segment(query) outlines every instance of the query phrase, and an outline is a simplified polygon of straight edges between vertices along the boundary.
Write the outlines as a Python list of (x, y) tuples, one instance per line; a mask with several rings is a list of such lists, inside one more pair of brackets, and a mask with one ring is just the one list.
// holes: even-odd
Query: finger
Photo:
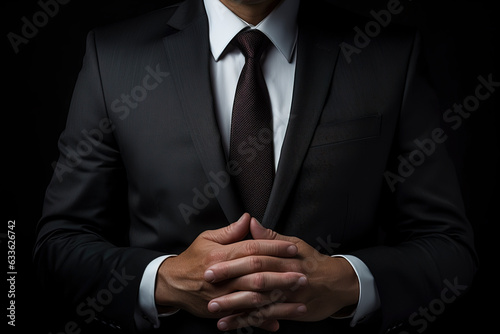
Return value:
[[(229, 261), (236, 259), (249, 257), (254, 258), (261, 256), (279, 257), (280, 258), (297, 256), (298, 250), (296, 245), (289, 242), (277, 240), (247, 240), (230, 245), (231, 249), (227, 250), (226, 249), (227, 259)], [(218, 274), (210, 267), (204, 272), (204, 278), (207, 282), (212, 283), (226, 279), (229, 277), (238, 277), (236, 276), (229, 276), (229, 271), (228, 267), (231, 264), (224, 264), (222, 267), (227, 269), (220, 269), (222, 273)], [(251, 272), (259, 271), (260, 261), (259, 259), (253, 259), (253, 264), (251, 264), (254, 271)]]
[(207, 239), (220, 244), (225, 245), (237, 242), (243, 240), (249, 232), (250, 216), (247, 212), (240, 217), (238, 221), (227, 226), (216, 230), (210, 230), (204, 232), (204, 237)]
[[(266, 331), (273, 332), (279, 331), (278, 330), (280, 326), (278, 320), (272, 320), (268, 320), (263, 322), (263, 323), (255, 327), (258, 327)], [(228, 327), (227, 326), (226, 322), (223, 321), (219, 321), (217, 325), (219, 330), (224, 331), (226, 331)], [(238, 319), (238, 315), (239, 317), (240, 315), (242, 320), (243, 318), (244, 313), (240, 313), (232, 316), (237, 318), (235, 319)], [(239, 328), (244, 327), (246, 326), (240, 326), (242, 327), (237, 327)], [(247, 332), (251, 332), (250, 330)]]
[[(306, 286), (308, 282), (307, 278), (304, 274), (292, 272), (281, 273), (269, 272), (263, 272), (261, 273), (255, 273), (247, 275), (234, 279), (229, 285), (232, 289), (242, 291), (252, 291), (256, 292), (271, 291), (285, 291), (290, 290), (294, 291), (299, 288)], [(277, 300), (271, 300), (274, 302)]]
[(278, 331), (280, 326), (278, 320), (272, 319), (273, 320), (269, 320), (265, 321), (259, 326), (258, 327), (266, 331), (273, 332), (274, 332)]
[(218, 298), (214, 299), (209, 302), (207, 307), (209, 312), (214, 313), (226, 313), (230, 312), (233, 313), (244, 310), (249, 309), (253, 309), (260, 308), (266, 305), (273, 303), (273, 299), (270, 292), (265, 293), (248, 291), (237, 291)]
[(258, 291), (253, 290), (238, 291), (219, 297), (212, 299), (208, 304), (208, 311), (214, 313), (224, 313), (226, 314), (233, 313), (244, 310), (252, 310), (259, 309), (272, 304), (286, 302), (287, 296), (285, 295), (286, 291), (291, 290), (297, 286), (303, 286), (307, 284), (307, 281), (300, 279), (291, 279), (289, 278), (285, 284), (280, 284), (277, 282), (270, 279), (268, 285), (268, 289), (261, 288), (260, 286)]
[(283, 257), (287, 258), (296, 256), (298, 252), (297, 246), (292, 242), (280, 240), (246, 240), (237, 242), (227, 246), (231, 248), (228, 252), (230, 255), (229, 260), (250, 256), (258, 255), (263, 256), (268, 256)]
[(282, 235), (270, 229), (268, 229), (262, 226), (257, 219), (253, 218), (252, 218), (250, 222), (250, 231), (254, 239), (276, 240), (280, 240), (292, 242), (296, 242), (295, 238)]
[(300, 260), (294, 259), (285, 259), (276, 257), (264, 256), (248, 256), (215, 264), (208, 268), (205, 274), (205, 280), (210, 283), (214, 283), (247, 275), (258, 272), (302, 272)]
[(277, 302), (282, 302), (286, 300), (285, 291), (295, 291), (300, 288), (306, 286), (308, 282), (306, 276), (295, 273), (259, 273), (242, 277), (235, 280), (230, 284), (231, 290), (237, 291), (226, 295), (215, 298), (209, 302), (208, 306), (209, 312), (232, 312), (245, 309), (253, 309)]
[(290, 320), (298, 318), (305, 315), (307, 311), (307, 307), (303, 304), (297, 303), (279, 303), (267, 306), (248, 313), (233, 315), (221, 318), (218, 322), (218, 329), (226, 331), (250, 326), (255, 327), (260, 327), (265, 324), (272, 324), (273, 320), (289, 319)]

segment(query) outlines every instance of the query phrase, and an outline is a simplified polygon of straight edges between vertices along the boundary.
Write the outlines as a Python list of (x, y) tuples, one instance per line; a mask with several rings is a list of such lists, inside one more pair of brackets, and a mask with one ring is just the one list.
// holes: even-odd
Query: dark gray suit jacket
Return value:
[[(91, 322), (95, 317), (128, 331), (133, 331), (139, 284), (145, 267), (156, 256), (182, 252), (203, 230), (220, 228), (237, 219), (244, 212), (232, 183), (215, 116), (209, 69), (208, 21), (201, 0), (190, 0), (135, 19), (92, 31), (88, 36), (86, 56), (74, 93), (66, 128), (59, 141), (61, 155), (47, 192), (34, 255), (41, 281), (48, 287), (55, 286), (82, 322)], [(418, 328), (413, 313), (440, 297), (449, 284), (470, 285), (476, 265), (471, 228), (466, 218), (454, 169), (444, 147), (437, 101), (425, 79), (420, 57), (420, 42), (411, 29), (386, 27), (364, 47), (358, 43), (356, 51), (347, 58), (348, 44), (356, 48), (354, 27), (364, 28), (365, 21), (339, 9), (319, 2), (303, 1), (299, 16), (298, 57), (291, 115), (271, 197), (262, 224), (283, 234), (301, 238), (324, 253), (354, 254), (367, 264), (375, 278), (381, 301), (381, 310), (357, 330), (370, 333), (391, 328), (405, 321)], [(201, 320), (182, 312), (165, 320), (168, 333), (217, 333), (214, 320)], [(316, 323), (283, 322), (283, 332), (325, 333), (351, 331), (344, 321), (329, 319)]]

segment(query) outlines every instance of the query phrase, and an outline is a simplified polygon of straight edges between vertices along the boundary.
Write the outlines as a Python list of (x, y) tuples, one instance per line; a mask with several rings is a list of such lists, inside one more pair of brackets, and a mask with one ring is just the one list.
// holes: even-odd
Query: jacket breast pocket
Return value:
[(380, 133), (381, 122), (382, 116), (379, 114), (374, 114), (355, 119), (335, 122), (320, 123), (317, 128), (310, 147), (315, 147), (320, 146), (344, 142), (378, 137)]

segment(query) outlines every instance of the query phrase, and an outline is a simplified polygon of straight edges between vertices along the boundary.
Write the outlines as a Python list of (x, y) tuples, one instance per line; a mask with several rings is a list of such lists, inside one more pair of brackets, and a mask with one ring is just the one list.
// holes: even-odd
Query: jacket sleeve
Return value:
[(81, 71), (75, 87), (65, 130), (61, 135), (58, 143), (60, 154), (59, 160), (54, 166), (54, 174), (46, 192), (42, 215), (37, 227), (37, 238), (34, 250), (34, 261), (36, 270), (45, 289), (52, 289), (62, 296), (74, 310), (79, 322), (90, 323), (96, 318), (128, 331), (134, 331), (134, 311), (137, 305), (138, 292), (142, 275), (148, 263), (162, 254), (149, 250), (131, 247), (128, 242), (127, 195), (127, 181), (120, 157), (120, 152), (113, 135), (113, 125), (108, 116), (101, 84), (98, 56), (92, 31), (88, 36), (86, 53)]
[(441, 116), (437, 99), (425, 77), (421, 53), (420, 40), (417, 33), (409, 63), (403, 100), (400, 111), (398, 129), (394, 139), (391, 158), (384, 176), (387, 182), (384, 192), (384, 220), (385, 242), (380, 246), (359, 250), (352, 253), (366, 264), (374, 276), (380, 297), (383, 331), (404, 323), (416, 329), (424, 330), (428, 320), (422, 312), (440, 301), (444, 304), (460, 295), (471, 285), (477, 266), (477, 261), (473, 243), (473, 232), (466, 216), (458, 180), (452, 161), (447, 153), (446, 146), (447, 135), (440, 123)]

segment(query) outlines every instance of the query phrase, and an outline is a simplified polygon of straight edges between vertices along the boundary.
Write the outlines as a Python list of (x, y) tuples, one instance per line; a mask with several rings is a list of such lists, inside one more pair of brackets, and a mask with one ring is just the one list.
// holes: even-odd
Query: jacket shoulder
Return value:
[(168, 25), (168, 21), (175, 13), (179, 7), (179, 3), (166, 7), (162, 8), (131, 18), (116, 22), (111, 24), (98, 27), (88, 33), (94, 35), (97, 43), (101, 45), (107, 45), (110, 43), (113, 45), (120, 44), (120, 42), (128, 44), (135, 43), (142, 41), (152, 40), (164, 37), (172, 30)]
[(313, 25), (326, 33), (333, 34), (344, 34), (347, 36), (355, 34), (363, 34), (372, 39), (402, 38), (408, 40), (413, 40), (417, 31), (416, 27), (406, 24), (402, 24), (402, 20), (399, 16), (403, 13), (405, 7), (388, 6), (362, 13), (354, 9), (354, 7), (341, 6), (333, 4), (328, 1), (308, 2), (302, 2), (299, 18), (299, 25)]

